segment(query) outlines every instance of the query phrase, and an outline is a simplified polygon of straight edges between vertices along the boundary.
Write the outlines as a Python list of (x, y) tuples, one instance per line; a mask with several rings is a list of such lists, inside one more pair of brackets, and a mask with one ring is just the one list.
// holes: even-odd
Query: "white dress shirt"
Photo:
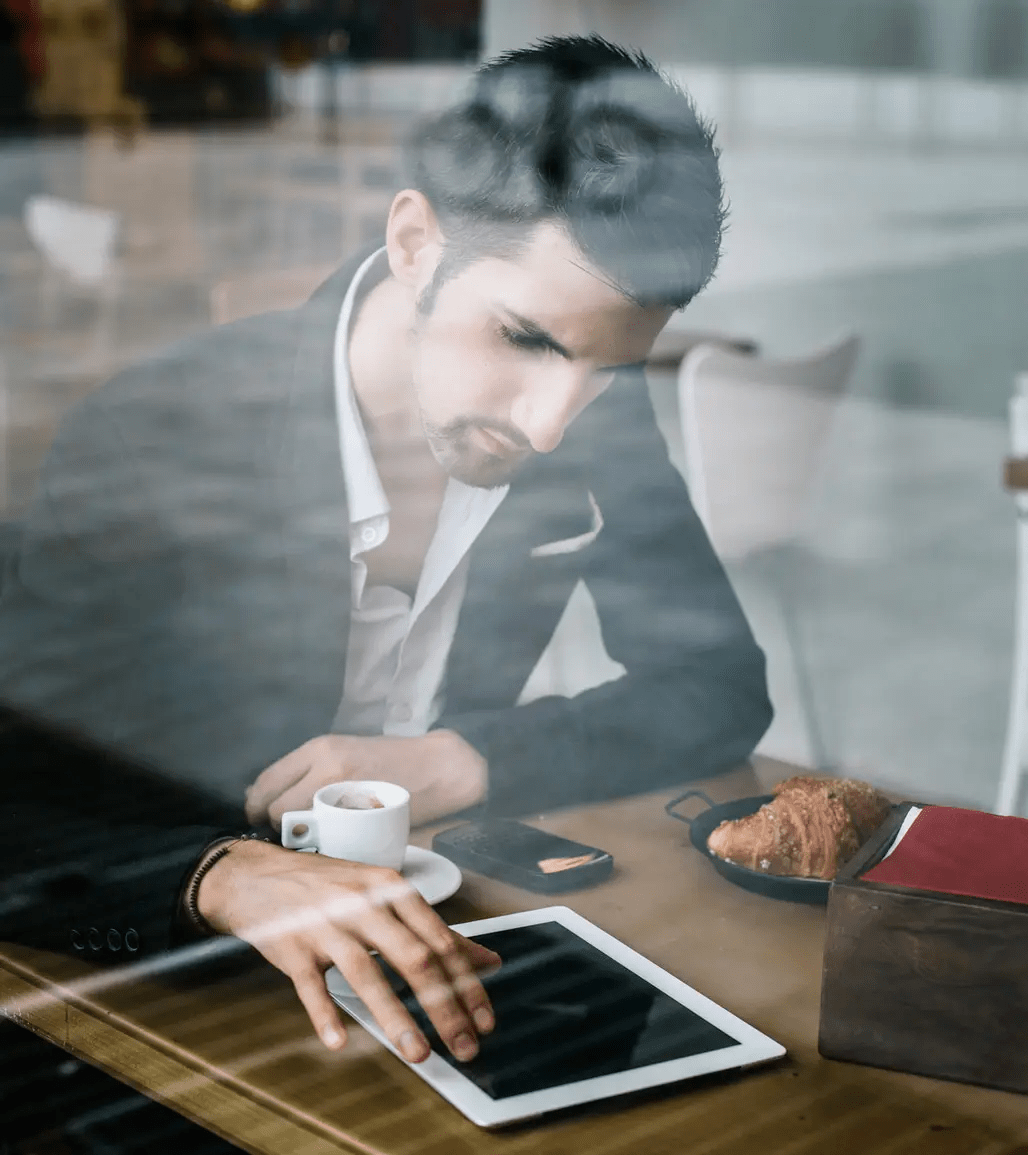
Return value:
[(348, 357), (351, 320), (358, 287), (372, 265), (385, 260), (384, 247), (368, 258), (357, 271), (342, 304), (334, 344), (334, 374), (341, 454), (348, 505), (351, 570), (351, 619), (343, 696), (333, 726), (333, 732), (360, 735), (424, 735), (443, 712), (446, 668), (465, 592), (470, 547), (506, 496), (509, 486), (481, 490), (449, 478), (434, 534), (424, 560), (414, 598), (390, 586), (366, 586), (367, 566), (363, 556), (387, 540), (390, 508), (375, 465), (352, 386)]

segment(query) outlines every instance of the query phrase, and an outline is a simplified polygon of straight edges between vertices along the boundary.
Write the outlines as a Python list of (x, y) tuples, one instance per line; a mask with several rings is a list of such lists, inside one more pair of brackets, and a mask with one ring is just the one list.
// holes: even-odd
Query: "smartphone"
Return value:
[(450, 828), (434, 836), (432, 849), (465, 869), (536, 892), (551, 894), (570, 891), (593, 885), (607, 878), (612, 871), (613, 857), (605, 851), (553, 835), (510, 819), (487, 819)]

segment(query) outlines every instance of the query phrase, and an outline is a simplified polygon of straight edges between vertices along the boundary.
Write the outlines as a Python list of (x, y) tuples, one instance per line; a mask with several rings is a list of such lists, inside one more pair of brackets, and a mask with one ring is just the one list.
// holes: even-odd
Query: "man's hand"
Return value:
[(410, 1062), (422, 1062), (430, 1053), (429, 1044), (368, 951), (375, 950), (406, 980), (446, 1045), (459, 1061), (469, 1061), (477, 1052), (477, 1035), (493, 1030), (493, 1009), (475, 972), (499, 964), (499, 955), (452, 932), (410, 884), (394, 871), (315, 855), (302, 854), (259, 842), (240, 842), (215, 864), (201, 882), (197, 899), (199, 912), (216, 931), (244, 939), (291, 979), (316, 1031), (328, 1048), (339, 1049), (345, 1042), (345, 1028), (325, 985), (324, 972), (334, 963), (369, 1009), (391, 1042)]
[(323, 786), (346, 780), (377, 780), (395, 783), (410, 791), (412, 824), (424, 824), (481, 802), (487, 791), (487, 767), (484, 759), (462, 737), (453, 731), (439, 730), (414, 738), (328, 735), (312, 739), (262, 772), (247, 792), (246, 813), (252, 824), (269, 821), (278, 828), (284, 812), (310, 808), (315, 792)]

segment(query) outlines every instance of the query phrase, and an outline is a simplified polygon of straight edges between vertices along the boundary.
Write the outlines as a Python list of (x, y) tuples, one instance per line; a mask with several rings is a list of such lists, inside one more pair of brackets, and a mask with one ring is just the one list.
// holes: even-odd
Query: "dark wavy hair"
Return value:
[(711, 279), (718, 261), (726, 213), (713, 129), (701, 119), (688, 95), (660, 72), (648, 58), (595, 37), (550, 37), (490, 61), (477, 70), (466, 95), (454, 106), (420, 126), (408, 145), (409, 180), (429, 200), (439, 219), (448, 245), (433, 281), (421, 299), (422, 312), (430, 311), (440, 284), (478, 256), (517, 256), (537, 223), (550, 219), (564, 226), (580, 250), (628, 298), (641, 304), (683, 308)]

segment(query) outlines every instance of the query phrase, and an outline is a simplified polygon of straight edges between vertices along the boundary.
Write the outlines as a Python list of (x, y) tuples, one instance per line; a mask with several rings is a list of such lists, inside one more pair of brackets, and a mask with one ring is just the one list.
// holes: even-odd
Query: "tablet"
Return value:
[[(552, 907), (457, 925), (453, 928), (498, 952), (504, 964), (483, 980), (498, 1020), (495, 1032), (480, 1039), (480, 1054), (471, 1063), (460, 1063), (449, 1054), (405, 984), (394, 975), (396, 988), (431, 1044), (433, 1053), (422, 1063), (407, 1065), (475, 1124), (490, 1128), (563, 1108), (709, 1074), (765, 1062), (783, 1056), (786, 1049), (567, 908)], [(334, 967), (325, 976), (333, 999), (382, 1043), (389, 1045), (374, 1019)]]

